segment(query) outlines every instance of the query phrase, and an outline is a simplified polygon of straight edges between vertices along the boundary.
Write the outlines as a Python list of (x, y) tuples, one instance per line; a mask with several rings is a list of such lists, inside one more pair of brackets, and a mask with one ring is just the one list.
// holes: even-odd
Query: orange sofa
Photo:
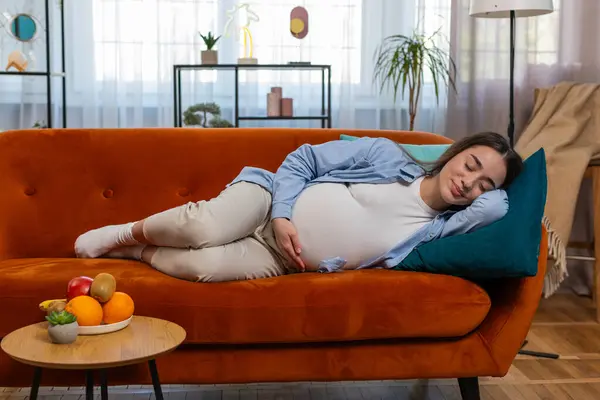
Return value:
[[(4, 314), (0, 321), (0, 338), (15, 329), (43, 319), (37, 307), (41, 300), (64, 297), (67, 282), (73, 277), (108, 272), (116, 276), (119, 289), (128, 292), (136, 301), (136, 314), (164, 318), (182, 325), (187, 331), (186, 343), (178, 350), (157, 360), (162, 383), (177, 384), (410, 379), (417, 378), (460, 378), (462, 389), (476, 392), (477, 376), (504, 376), (526, 336), (541, 295), (546, 258), (540, 257), (537, 277), (498, 281), (493, 288), (484, 288), (466, 280), (448, 276), (386, 270), (368, 270), (326, 274), (307, 273), (254, 281), (202, 284), (173, 279), (137, 262), (104, 259), (84, 260), (74, 258), (73, 242), (81, 232), (103, 225), (137, 220), (156, 212), (188, 202), (214, 197), (246, 164), (276, 170), (286, 155), (304, 143), (319, 143), (339, 138), (340, 133), (363, 136), (385, 136), (406, 144), (449, 143), (449, 139), (428, 133), (318, 129), (164, 129), (44, 130), (11, 131), (0, 134), (0, 300)], [(29, 386), (33, 370), (0, 354), (0, 386)], [(149, 384), (151, 380), (145, 364), (108, 372), (110, 384)], [(44, 371), (42, 385), (81, 385), (84, 380), (83, 372)], [(546, 254), (546, 236), (542, 236), (541, 254)]]

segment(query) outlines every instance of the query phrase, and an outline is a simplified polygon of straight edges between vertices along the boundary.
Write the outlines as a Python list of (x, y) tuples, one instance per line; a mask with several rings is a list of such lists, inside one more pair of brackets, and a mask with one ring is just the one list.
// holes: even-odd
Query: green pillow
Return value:
[[(424, 162), (434, 162), (447, 150), (450, 145), (449, 144), (439, 145), (416, 145), (399, 143), (407, 152), (417, 160)], [(340, 136), (340, 140), (346, 140), (351, 141), (359, 139), (359, 137), (342, 134)]]
[(535, 276), (537, 271), (542, 221), (546, 198), (547, 184), (545, 154), (542, 148), (525, 160), (523, 171), (507, 189), (509, 211), (503, 218), (492, 224), (467, 234), (447, 237), (424, 244), (413, 250), (395, 269), (443, 274), (475, 279), (483, 279), (507, 277), (520, 277)]

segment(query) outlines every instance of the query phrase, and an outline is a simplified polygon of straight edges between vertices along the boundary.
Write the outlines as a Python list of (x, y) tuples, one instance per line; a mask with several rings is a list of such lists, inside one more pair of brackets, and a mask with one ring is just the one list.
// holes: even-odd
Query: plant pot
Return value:
[(214, 50), (205, 50), (201, 52), (201, 63), (204, 65), (213, 65), (218, 64), (218, 52)]
[(55, 325), (49, 324), (48, 329), (48, 334), (51, 341), (56, 344), (67, 344), (72, 343), (77, 339), (79, 326), (76, 321), (70, 324), (62, 325)]

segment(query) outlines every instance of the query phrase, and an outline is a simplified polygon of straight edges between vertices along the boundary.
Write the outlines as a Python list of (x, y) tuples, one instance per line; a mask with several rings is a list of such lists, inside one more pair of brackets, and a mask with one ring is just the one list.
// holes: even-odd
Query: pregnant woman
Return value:
[(402, 261), (415, 247), (438, 238), (470, 232), (500, 219), (508, 210), (507, 194), (504, 190), (522, 170), (522, 161), (502, 136), (494, 133), (480, 133), (457, 141), (431, 166), (414, 159), (398, 143), (382, 138), (362, 138), (355, 141), (333, 141), (318, 145), (304, 145), (288, 155), (276, 173), (250, 167), (244, 168), (236, 179), (215, 198), (170, 209), (133, 223), (107, 226), (87, 232), (77, 239), (74, 250), (79, 258), (107, 257), (140, 260), (171, 276), (192, 281), (211, 282), (264, 278), (302, 271), (327, 272), (375, 267), (392, 268)]

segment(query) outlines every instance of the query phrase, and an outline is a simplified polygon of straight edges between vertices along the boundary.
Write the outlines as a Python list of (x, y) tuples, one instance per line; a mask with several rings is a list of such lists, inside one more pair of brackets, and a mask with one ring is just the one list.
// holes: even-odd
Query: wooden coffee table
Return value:
[(101, 399), (106, 400), (108, 396), (106, 369), (141, 363), (147, 361), (152, 379), (156, 400), (162, 400), (163, 396), (155, 360), (157, 356), (170, 352), (182, 343), (186, 336), (185, 330), (177, 324), (154, 318), (134, 316), (129, 326), (120, 331), (96, 336), (79, 336), (74, 343), (67, 345), (54, 344), (50, 342), (47, 331), (47, 322), (30, 325), (12, 332), (1, 341), (1, 349), (15, 360), (35, 367), (30, 399), (36, 400), (39, 388), (43, 368), (53, 369), (86, 370), (86, 400), (92, 400), (94, 383), (93, 370), (100, 370)]

